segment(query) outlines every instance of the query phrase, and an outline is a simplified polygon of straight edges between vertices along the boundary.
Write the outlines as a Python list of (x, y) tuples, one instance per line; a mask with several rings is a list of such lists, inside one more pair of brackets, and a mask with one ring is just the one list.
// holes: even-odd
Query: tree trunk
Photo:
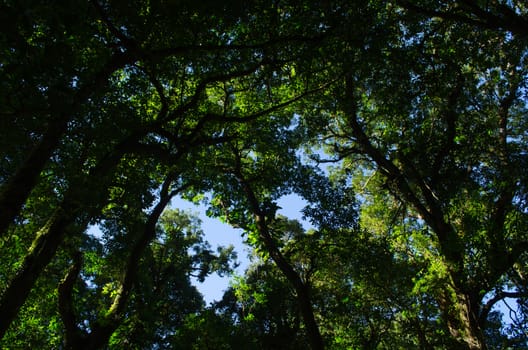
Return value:
[(439, 299), (440, 308), (444, 316), (447, 326), (452, 337), (460, 343), (461, 348), (471, 350), (486, 350), (487, 346), (484, 340), (483, 333), (478, 321), (478, 301), (468, 295), (450, 288), (446, 288), (442, 293)]
[(309, 291), (309, 287), (304, 283), (296, 288), (295, 288), (301, 312), (303, 319), (311, 345), (313, 350), (320, 350), (324, 349), (324, 344), (323, 339), (320, 333), (319, 328), (315, 319), (311, 302)]
[(64, 347), (67, 349), (73, 349), (92, 350), (99, 349), (105, 346), (114, 332), (121, 324), (123, 315), (133, 288), (137, 280), (137, 274), (141, 258), (145, 250), (156, 236), (156, 225), (163, 211), (178, 191), (169, 192), (170, 187), (175, 176), (171, 174), (166, 179), (161, 189), (160, 200), (150, 214), (147, 220), (142, 234), (136, 243), (134, 244), (126, 265), (121, 285), (119, 291), (104, 316), (102, 316), (91, 326), (92, 332), (88, 334), (78, 328), (78, 321), (71, 305), (72, 301), (73, 285), (80, 270), (80, 259), (78, 258), (59, 287), (59, 310), (66, 330), (66, 334)]
[(71, 222), (71, 218), (61, 206), (55, 210), (54, 215), (50, 218), (45, 226), (40, 230), (23, 262), (22, 266), (7, 287), (5, 292), (0, 301), (0, 340), (4, 336), (10, 325), (17, 315), (20, 308), (24, 303), (38, 277), (54, 256), (65, 235), (67, 226)]
[[(87, 203), (87, 193), (106, 192), (107, 188), (102, 178), (112, 172), (125, 152), (121, 150), (103, 159), (100, 163), (88, 177), (76, 184), (71, 184), (62, 201), (46, 224), (40, 229), (26, 255), (22, 265), (14, 277), (9, 283), (0, 300), (0, 337), (1, 340), (27, 298), (37, 279), (47, 265), (51, 262), (64, 238), (68, 235), (73, 236), (84, 230), (93, 214), (100, 211), (105, 202)], [(78, 214), (82, 207), (91, 212), (85, 212), (81, 220)]]
[(312, 350), (324, 350), (324, 343), (317, 324), (314, 314), (310, 296), (310, 288), (308, 284), (303, 282), (301, 278), (288, 261), (284, 257), (276, 246), (268, 232), (266, 224), (261, 222), (263, 218), (257, 216), (257, 226), (264, 244), (272, 259), (294, 288), (297, 294), (297, 299), (308, 337), (309, 338)]
[(237, 164), (235, 174), (243, 188), (249, 203), (251, 211), (254, 215), (258, 232), (264, 246), (270, 255), (275, 264), (291, 284), (296, 292), (300, 310), (312, 350), (324, 350), (324, 342), (318, 327), (314, 314), (310, 296), (310, 288), (309, 284), (305, 283), (281, 252), (270, 234), (266, 218), (261, 209), (260, 204), (253, 190), (250, 185), (242, 175), (240, 159), (237, 157)]

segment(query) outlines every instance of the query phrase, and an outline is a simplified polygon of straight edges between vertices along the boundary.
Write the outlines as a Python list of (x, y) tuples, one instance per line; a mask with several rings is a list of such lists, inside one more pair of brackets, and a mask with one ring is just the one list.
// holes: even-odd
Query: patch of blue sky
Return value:
[[(251, 249), (244, 241), (243, 235), (243, 230), (234, 228), (228, 224), (223, 222), (218, 219), (209, 217), (206, 214), (207, 207), (203, 204), (195, 204), (180, 198), (174, 198), (171, 204), (172, 207), (191, 212), (198, 216), (202, 222), (202, 229), (204, 232), (205, 240), (209, 242), (213, 251), (219, 246), (226, 246), (233, 245), (237, 255), (238, 266), (233, 273), (236, 275), (242, 275), (249, 265), (250, 261), (249, 257)], [(227, 275), (219, 276), (216, 274), (211, 274), (202, 283), (193, 278), (192, 282), (202, 294), (207, 304), (221, 300), (225, 291), (229, 286), (232, 276)], [(291, 194), (281, 198), (278, 202), (279, 208), (278, 213), (291, 219), (295, 219), (299, 220), (305, 229), (311, 228), (310, 222), (302, 219), (301, 209), (307, 204), (299, 195)]]

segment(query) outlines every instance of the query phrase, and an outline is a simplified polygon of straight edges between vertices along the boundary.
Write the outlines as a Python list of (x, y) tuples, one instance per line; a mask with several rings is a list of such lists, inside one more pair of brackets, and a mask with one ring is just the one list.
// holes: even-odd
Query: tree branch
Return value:
[(82, 254), (78, 251), (73, 254), (73, 259), (72, 264), (63, 280), (59, 283), (58, 290), (58, 308), (65, 330), (65, 349), (76, 349), (81, 342), (81, 332), (77, 325), (77, 321), (75, 315), (72, 297), (74, 285), (77, 279), (82, 266)]
[[(472, 1), (468, 0), (459, 1), (462, 4), (460, 13), (444, 11), (440, 11), (419, 6), (410, 1), (404, 0), (398, 0), (397, 4), (406, 9), (429, 17), (436, 17), (455, 22), (463, 23), (489, 30), (501, 31), (505, 30), (521, 37), (528, 37), (528, 19), (523, 16), (518, 14), (508, 6), (504, 5), (496, 5), (497, 14), (495, 14), (487, 10), (482, 9)], [(467, 14), (473, 15), (469, 17)]]
[[(32, 148), (27, 157), (5, 184), (0, 187), (0, 237), (6, 233), (8, 227), (19, 213), (34, 187), (37, 185), (41, 172), (59, 143), (67, 128), (67, 124), (71, 116), (74, 112), (93, 92), (93, 90), (100, 90), (102, 85), (106, 84), (108, 77), (115, 71), (134, 61), (134, 57), (124, 55), (119, 53), (114, 55), (100, 71), (94, 75), (93, 79), (88, 81), (75, 93), (72, 91), (73, 96), (58, 96), (57, 99), (62, 105), (56, 109), (65, 111), (59, 115), (54, 117), (50, 117), (50, 121), (45, 133), (36, 145)], [(67, 101), (71, 101), (69, 107)]]
[(478, 320), (480, 327), (484, 329), (487, 322), (487, 318), (495, 304), (502, 300), (506, 298), (528, 298), (528, 292), (514, 292), (498, 291), (493, 298), (487, 301), (485, 305), (482, 308)]
[(93, 331), (88, 335), (87, 346), (83, 349), (98, 349), (105, 345), (112, 334), (122, 321), (122, 317), (137, 279), (141, 258), (145, 250), (156, 236), (156, 225), (163, 211), (174, 196), (189, 185), (183, 185), (171, 191), (171, 187), (177, 176), (177, 172), (171, 172), (166, 178), (160, 190), (160, 199), (149, 215), (145, 223), (142, 235), (139, 238), (134, 244), (131, 252), (128, 258), (122, 278), (121, 284), (111, 305), (102, 318), (97, 320), (93, 327)]
[(129, 49), (130, 51), (134, 51), (138, 49), (137, 43), (133, 40), (120, 31), (112, 22), (109, 17), (106, 13), (101, 4), (96, 0), (90, 0), (100, 18), (105, 24), (111, 34), (121, 41), (125, 48)]
[[(417, 211), (436, 234), (442, 252), (449, 264), (449, 269), (455, 279), (457, 284), (463, 283), (462, 270), (463, 261), (462, 250), (459, 240), (453, 228), (445, 221), (444, 216), (435, 194), (425, 181), (421, 178), (417, 172), (409, 171), (404, 172), (397, 167), (392, 160), (386, 158), (382, 152), (372, 144), (369, 138), (365, 133), (358, 120), (358, 115), (355, 99), (354, 83), (352, 77), (346, 77), (345, 95), (347, 99), (345, 103), (345, 111), (347, 118), (348, 125), (356, 141), (365, 153), (372, 159), (379, 169), (381, 173), (385, 175), (389, 181), (393, 183), (401, 194)], [(410, 180), (416, 182), (421, 192), (425, 199), (425, 204), (411, 186)], [(407, 169), (411, 163), (402, 159)]]
[(259, 235), (266, 249), (277, 266), (292, 285), (297, 294), (297, 298), (301, 312), (311, 345), (314, 350), (324, 349), (324, 343), (314, 316), (310, 295), (310, 287), (308, 283), (303, 281), (302, 279), (281, 252), (270, 233), (266, 214), (262, 209), (258, 199), (250, 184), (245, 178), (242, 172), (242, 164), (240, 154), (235, 149), (235, 162), (234, 175), (238, 180), (248, 200), (250, 212), (253, 214)]

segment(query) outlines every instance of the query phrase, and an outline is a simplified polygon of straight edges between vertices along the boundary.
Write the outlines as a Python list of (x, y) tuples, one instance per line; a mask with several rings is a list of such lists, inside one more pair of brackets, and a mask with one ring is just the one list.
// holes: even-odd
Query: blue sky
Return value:
[[(242, 229), (236, 229), (218, 219), (207, 217), (205, 213), (207, 208), (204, 204), (198, 205), (177, 197), (171, 201), (171, 207), (190, 212), (198, 216), (202, 222), (201, 227), (205, 235), (205, 239), (209, 242), (213, 251), (219, 246), (228, 246), (232, 244), (235, 248), (239, 265), (235, 272), (237, 275), (242, 275), (249, 264), (248, 256), (250, 252), (250, 248), (243, 242)], [(221, 277), (216, 274), (212, 274), (206, 278), (203, 284), (195, 280), (193, 282), (203, 295), (207, 305), (216, 300), (221, 300), (224, 292), (229, 285), (230, 276), (225, 276)], [(281, 208), (277, 212), (291, 219), (296, 219), (300, 221), (306, 229), (311, 227), (309, 223), (302, 220), (301, 210), (307, 204), (302, 198), (294, 194), (282, 197), (277, 203)], [(89, 234), (99, 237), (103, 234), (97, 226), (90, 226), (88, 229)]]
[[(210, 243), (213, 250), (219, 245), (224, 246), (233, 245), (238, 256), (238, 261), (240, 264), (236, 271), (237, 274), (241, 275), (247, 267), (249, 263), (248, 256), (250, 249), (243, 241), (241, 229), (235, 229), (217, 219), (205, 216), (206, 206), (202, 205), (197, 205), (179, 198), (174, 198), (170, 207), (188, 211), (197, 215), (202, 221), (202, 229), (205, 234), (205, 239)], [(193, 282), (203, 295), (207, 304), (221, 299), (224, 291), (229, 286), (230, 276), (219, 277), (216, 273), (206, 278), (203, 283)], [(282, 197), (277, 203), (281, 208), (277, 212), (292, 219), (297, 219), (302, 222), (306, 229), (309, 227), (309, 223), (301, 221), (301, 209), (307, 204), (298, 196), (293, 194)]]

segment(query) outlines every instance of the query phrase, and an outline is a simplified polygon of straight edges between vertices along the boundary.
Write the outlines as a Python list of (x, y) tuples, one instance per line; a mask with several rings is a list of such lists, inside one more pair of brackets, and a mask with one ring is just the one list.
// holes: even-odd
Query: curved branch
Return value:
[[(67, 235), (79, 235), (79, 226), (82, 230), (88, 225), (90, 218), (104, 206), (104, 202), (86, 204), (85, 192), (89, 190), (104, 194), (107, 188), (102, 179), (106, 179), (110, 176), (122, 157), (126, 152), (126, 147), (116, 147), (115, 151), (103, 159), (90, 171), (90, 176), (85, 178), (79, 183), (71, 184), (64, 196), (63, 200), (46, 223), (38, 232), (23, 260), (22, 266), (18, 270), (15, 276), (10, 280), (6, 289), (0, 300), (0, 339), (2, 338), (27, 298), (37, 279), (56, 254), (57, 250)], [(79, 212), (83, 209), (88, 207), (90, 212), (80, 216)]]
[(265, 109), (247, 115), (241, 116), (231, 116), (223, 114), (218, 114), (210, 113), (206, 114), (202, 121), (203, 123), (210, 122), (233, 123), (242, 123), (249, 122), (264, 116), (268, 115), (273, 112), (277, 111), (303, 99), (310, 95), (323, 90), (336, 82), (339, 79), (337, 78), (326, 83), (309, 90), (307, 90), (287, 100), (283, 101)]
[[(345, 112), (347, 117), (348, 125), (356, 141), (366, 155), (368, 155), (390, 182), (394, 184), (405, 200), (409, 202), (417, 211), (428, 225), (433, 229), (438, 239), (442, 252), (448, 261), (453, 273), (461, 272), (460, 265), (463, 264), (462, 252), (456, 234), (451, 226), (445, 221), (444, 216), (435, 194), (423, 179), (415, 172), (411, 171), (412, 176), (399, 169), (392, 160), (388, 159), (379, 149), (374, 146), (358, 120), (358, 113), (355, 99), (354, 84), (351, 77), (346, 77), (346, 98), (348, 99), (345, 106)], [(421, 199), (411, 186), (411, 180), (417, 183), (425, 200)], [(407, 168), (411, 167), (410, 162), (406, 162), (402, 159), (406, 164)], [(457, 283), (462, 281), (457, 279)]]
[(506, 298), (528, 298), (528, 292), (514, 292), (498, 291), (494, 297), (487, 301), (485, 305), (482, 308), (478, 320), (480, 326), (483, 330), (487, 321), (487, 318), (493, 307), (497, 303)]
[(310, 36), (294, 35), (284, 36), (265, 41), (253, 43), (241, 44), (235, 44), (237, 43), (215, 45), (207, 44), (198, 44), (150, 50), (149, 52), (145, 53), (148, 57), (157, 59), (171, 56), (175, 56), (189, 53), (210, 52), (235, 51), (256, 50), (264, 50), (279, 44), (283, 44), (308, 43), (306, 42), (316, 43), (324, 39), (331, 33), (326, 32), (319, 35)]
[(268, 220), (265, 212), (262, 208), (253, 189), (247, 179), (243, 176), (240, 156), (235, 150), (235, 165), (234, 174), (242, 187), (248, 201), (250, 209), (255, 219), (258, 232), (266, 249), (277, 266), (292, 285), (297, 294), (297, 298), (303, 319), (311, 345), (314, 350), (324, 349), (324, 343), (317, 324), (314, 314), (310, 296), (310, 287), (308, 283), (304, 282), (300, 276), (280, 251), (270, 233), (268, 225)]
[(122, 282), (112, 303), (102, 318), (97, 320), (93, 327), (92, 331), (87, 337), (86, 343), (82, 349), (98, 349), (102, 347), (106, 344), (113, 333), (121, 323), (124, 312), (137, 279), (140, 261), (144, 251), (156, 236), (156, 225), (163, 211), (174, 196), (189, 185), (183, 185), (176, 189), (172, 190), (170, 188), (178, 174), (174, 172), (169, 174), (162, 185), (159, 201), (149, 215), (144, 227), (142, 234), (133, 246), (125, 267), (122, 278)]
[(524, 16), (518, 14), (508, 6), (504, 5), (497, 5), (495, 14), (478, 6), (473, 1), (467, 0), (460, 1), (461, 5), (459, 8), (461, 13), (450, 11), (441, 11), (416, 5), (412, 1), (400, 0), (396, 2), (405, 9), (430, 17), (436, 17), (455, 22), (463, 23), (489, 30), (501, 31), (505, 30), (521, 37), (528, 37), (528, 19)]
[(105, 12), (102, 5), (96, 0), (90, 0), (95, 9), (97, 13), (112, 35), (113, 35), (122, 42), (125, 47), (131, 50), (137, 49), (137, 43), (120, 31), (112, 22), (109, 17)]
[(2, 338), (16, 316), (21, 306), (23, 305), (39, 275), (52, 259), (56, 252), (66, 233), (68, 225), (72, 219), (72, 210), (75, 206), (71, 200), (69, 194), (60, 207), (56, 209), (53, 215), (46, 224), (37, 234), (30, 249), (24, 258), (22, 265), (14, 277), (9, 282), (5, 291), (0, 300), (0, 335), (0, 339)]

